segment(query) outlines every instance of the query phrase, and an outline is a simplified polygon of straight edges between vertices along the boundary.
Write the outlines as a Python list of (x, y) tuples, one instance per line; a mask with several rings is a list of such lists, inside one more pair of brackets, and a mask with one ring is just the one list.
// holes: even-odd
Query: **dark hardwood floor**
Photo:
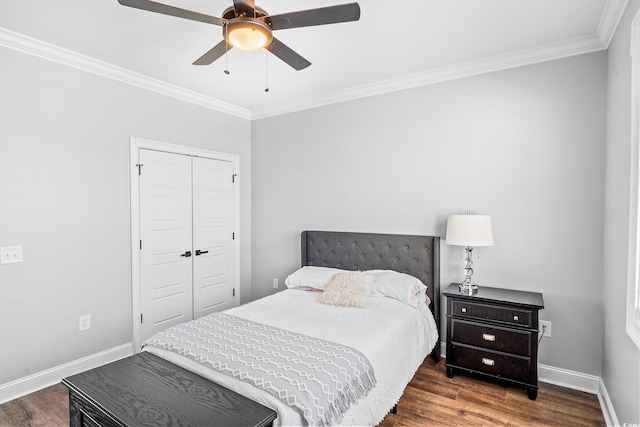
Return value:
[[(427, 358), (399, 401), (397, 414), (388, 414), (379, 427), (454, 426), (606, 426), (597, 397), (591, 394), (542, 383), (536, 401), (529, 400), (524, 389), (465, 375), (457, 375), (450, 379), (446, 377), (444, 359), (437, 364)], [(69, 425), (68, 406), (68, 394), (65, 386), (58, 384), (40, 391), (0, 405), (0, 427), (52, 427)]]
[(62, 384), (55, 385), (0, 405), (0, 427), (20, 427), (24, 426), (43, 427), (69, 426), (69, 406), (68, 389)]
[(484, 378), (457, 374), (451, 379), (447, 378), (443, 359), (436, 365), (431, 358), (427, 358), (405, 390), (403, 396), (398, 403), (397, 414), (388, 414), (379, 427), (452, 426), (525, 426), (529, 427), (542, 426), (606, 426), (600, 405), (596, 395), (565, 388), (541, 382), (537, 398), (534, 402), (528, 398), (525, 388), (514, 387), (501, 382), (489, 381)]

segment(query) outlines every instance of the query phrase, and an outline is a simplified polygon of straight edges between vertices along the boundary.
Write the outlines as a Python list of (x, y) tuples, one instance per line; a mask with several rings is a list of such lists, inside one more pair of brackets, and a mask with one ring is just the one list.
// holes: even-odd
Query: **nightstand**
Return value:
[(544, 308), (543, 296), (539, 293), (493, 288), (481, 286), (475, 295), (459, 294), (458, 283), (451, 283), (443, 293), (447, 298), (446, 372), (449, 378), (453, 378), (455, 370), (477, 373), (525, 386), (529, 399), (536, 400), (538, 388), (537, 363), (539, 322), (539, 310)]

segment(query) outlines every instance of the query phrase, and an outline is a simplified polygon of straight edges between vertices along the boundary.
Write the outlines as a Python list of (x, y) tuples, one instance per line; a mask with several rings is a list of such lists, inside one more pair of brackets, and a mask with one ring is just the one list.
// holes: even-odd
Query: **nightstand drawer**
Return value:
[(461, 317), (475, 318), (477, 319), (490, 320), (507, 324), (522, 326), (532, 328), (532, 310), (513, 308), (467, 301), (463, 300), (454, 300), (452, 303), (453, 311), (450, 315)]
[(496, 327), (456, 319), (452, 319), (451, 324), (451, 341), (455, 342), (518, 355), (526, 357), (531, 357), (531, 333), (519, 330)]
[(452, 344), (454, 348), (452, 360), (447, 360), (447, 363), (466, 369), (492, 375), (496, 377), (503, 377), (508, 379), (526, 384), (530, 383), (530, 358), (523, 358), (484, 350), (465, 346)]

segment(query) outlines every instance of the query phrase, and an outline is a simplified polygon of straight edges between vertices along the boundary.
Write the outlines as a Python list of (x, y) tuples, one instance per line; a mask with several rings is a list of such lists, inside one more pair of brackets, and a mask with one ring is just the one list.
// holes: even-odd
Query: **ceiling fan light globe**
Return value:
[(266, 47), (271, 43), (272, 39), (271, 31), (266, 24), (260, 21), (246, 18), (237, 18), (230, 21), (226, 30), (226, 36), (228, 43), (242, 50), (251, 51)]
[(237, 29), (229, 33), (229, 41), (233, 46), (247, 51), (251, 51), (263, 48), (266, 44), (267, 38), (260, 32), (252, 28), (244, 28), (240, 29)]

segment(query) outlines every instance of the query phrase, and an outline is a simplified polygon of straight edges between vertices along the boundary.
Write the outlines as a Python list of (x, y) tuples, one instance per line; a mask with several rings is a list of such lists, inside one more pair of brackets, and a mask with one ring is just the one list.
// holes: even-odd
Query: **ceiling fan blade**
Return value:
[(274, 37), (272, 42), (265, 48), (270, 52), (276, 56), (296, 70), (299, 71), (311, 65), (311, 63), (286, 45)]
[(236, 12), (236, 16), (241, 16), (243, 15), (249, 17), (253, 17), (255, 13), (255, 0), (233, 0), (234, 7)]
[(264, 20), (271, 23), (272, 30), (277, 30), (337, 23), (355, 21), (359, 20), (360, 16), (360, 7), (357, 3), (346, 4), (293, 12), (265, 17)]
[(209, 65), (233, 48), (233, 45), (227, 44), (225, 40), (223, 40), (195, 61), (192, 65)]
[(117, 0), (121, 5), (144, 10), (177, 17), (191, 20), (198, 21), (220, 26), (223, 26), (225, 22), (223, 19), (216, 17), (196, 12), (175, 7), (147, 0)]

